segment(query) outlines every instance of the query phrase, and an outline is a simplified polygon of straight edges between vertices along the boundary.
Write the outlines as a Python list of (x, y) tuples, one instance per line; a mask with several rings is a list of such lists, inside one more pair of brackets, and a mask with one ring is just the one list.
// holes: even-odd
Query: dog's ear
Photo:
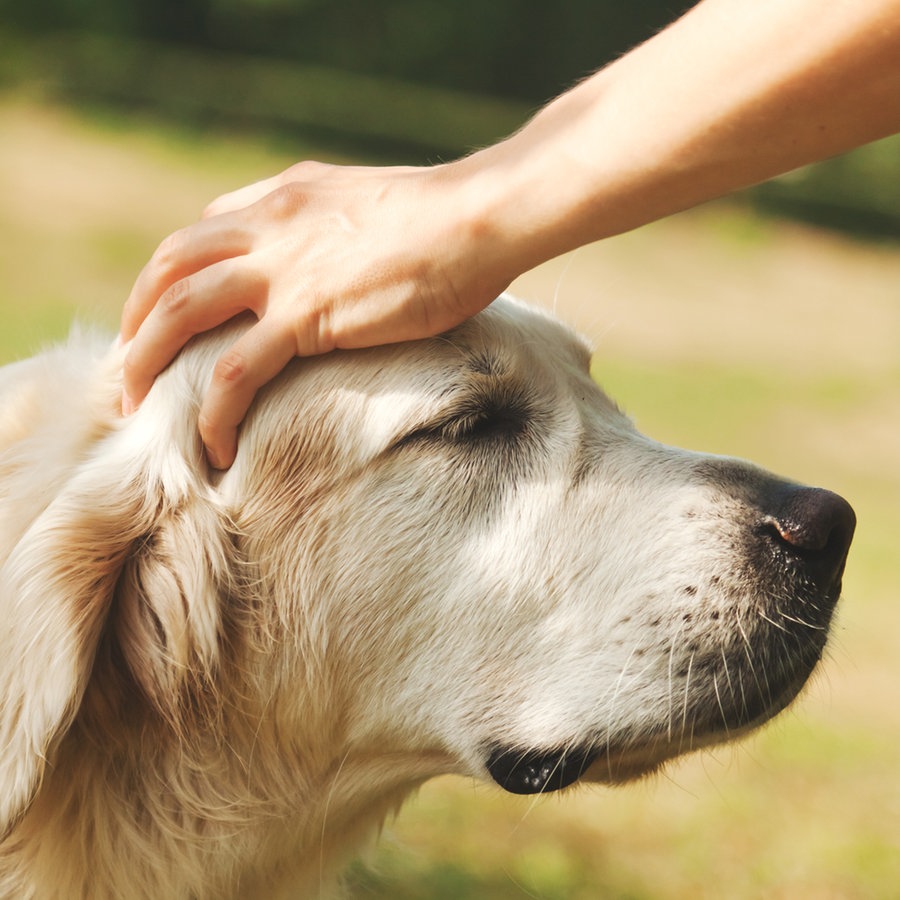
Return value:
[(28, 805), (37, 788), (55, 740), (67, 730), (77, 710), (88, 680), (98, 644), (124, 557), (149, 520), (152, 511), (140, 508), (138, 492), (133, 484), (112, 492), (109, 476), (94, 466), (80, 472), (32, 523), (0, 570), (0, 609), (2, 613), (0, 647), (0, 830), (7, 831)]
[(172, 436), (131, 424), (107, 439), (103, 452), (85, 464), (35, 520), (0, 568), (0, 835), (8, 832), (25, 812), (38, 789), (50, 756), (73, 722), (90, 681), (99, 645), (112, 631), (121, 644), (121, 657), (149, 698), (160, 705), (190, 665), (212, 667), (219, 629), (213, 582), (228, 567), (224, 549), (230, 542), (201, 480), (199, 463), (191, 463)]
[(176, 728), (180, 726), (187, 691), (193, 696), (191, 706), (195, 711), (206, 701), (213, 699), (211, 689), (222, 639), (222, 598), (234, 596), (231, 529), (220, 511), (200, 489), (174, 503), (166, 503), (164, 512), (127, 557), (116, 592), (113, 626), (118, 647), (129, 674), (158, 713)]

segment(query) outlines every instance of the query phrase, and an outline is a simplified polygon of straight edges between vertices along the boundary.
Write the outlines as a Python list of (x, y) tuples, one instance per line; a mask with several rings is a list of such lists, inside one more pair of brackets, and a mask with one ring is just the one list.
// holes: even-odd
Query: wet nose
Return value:
[(790, 485), (780, 492), (765, 521), (771, 537), (784, 550), (803, 561), (817, 582), (824, 587), (837, 582), (842, 572), (856, 525), (856, 516), (850, 504), (832, 491)]

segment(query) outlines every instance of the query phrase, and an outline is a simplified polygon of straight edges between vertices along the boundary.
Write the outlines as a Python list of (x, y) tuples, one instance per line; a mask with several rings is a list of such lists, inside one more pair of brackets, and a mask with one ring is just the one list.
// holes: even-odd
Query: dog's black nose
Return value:
[(769, 534), (782, 549), (803, 560), (804, 564), (817, 583), (824, 588), (837, 583), (841, 575), (856, 525), (856, 516), (850, 504), (837, 494), (823, 489), (789, 485), (783, 487), (770, 504), (765, 523)]

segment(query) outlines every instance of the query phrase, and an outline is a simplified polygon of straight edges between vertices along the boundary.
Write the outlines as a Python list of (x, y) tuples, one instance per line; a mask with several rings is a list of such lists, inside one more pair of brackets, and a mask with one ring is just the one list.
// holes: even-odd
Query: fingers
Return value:
[(123, 412), (129, 415), (146, 396), (155, 378), (169, 363), (189, 339), (198, 333), (214, 327), (248, 309), (259, 314), (266, 290), (264, 278), (255, 274), (239, 261), (226, 260), (207, 267), (189, 277), (176, 282), (166, 290), (147, 314), (126, 355), (123, 371)]
[(237, 217), (231, 216), (202, 221), (173, 233), (164, 240), (139, 275), (122, 312), (120, 334), (123, 341), (132, 339), (145, 319), (164, 292), (179, 281), (220, 261), (244, 255), (251, 250), (251, 237), (249, 231), (239, 223)]
[(295, 355), (295, 343), (289, 330), (279, 330), (263, 319), (250, 329), (218, 360), (200, 412), (199, 426), (209, 462), (215, 468), (227, 468), (235, 461), (238, 429), (258, 390), (277, 375)]

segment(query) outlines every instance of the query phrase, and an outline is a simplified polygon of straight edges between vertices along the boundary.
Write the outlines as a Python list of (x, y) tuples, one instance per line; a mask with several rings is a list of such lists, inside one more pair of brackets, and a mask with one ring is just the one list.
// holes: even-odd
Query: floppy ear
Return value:
[(201, 700), (216, 700), (210, 687), (218, 663), (222, 626), (222, 598), (235, 594), (232, 584), (234, 543), (230, 539), (231, 531), (219, 510), (201, 491), (165, 505), (164, 512), (129, 554), (116, 592), (114, 626), (117, 643), (130, 674), (157, 712), (176, 728), (181, 724), (186, 691), (191, 693), (195, 712), (202, 706)]
[[(50, 756), (73, 722), (90, 679), (97, 650), (113, 604), (116, 608), (115, 625), (127, 665), (150, 698), (157, 700), (179, 680), (170, 672), (198, 660), (202, 666), (212, 666), (218, 632), (213, 571), (227, 570), (227, 536), (197, 473), (199, 466), (190, 464), (171, 440), (148, 427), (128, 428), (109, 437), (101, 453), (82, 467), (21, 538), (0, 571), (0, 836), (8, 832), (25, 812), (38, 789)], [(168, 546), (180, 550), (180, 555), (162, 551)]]

